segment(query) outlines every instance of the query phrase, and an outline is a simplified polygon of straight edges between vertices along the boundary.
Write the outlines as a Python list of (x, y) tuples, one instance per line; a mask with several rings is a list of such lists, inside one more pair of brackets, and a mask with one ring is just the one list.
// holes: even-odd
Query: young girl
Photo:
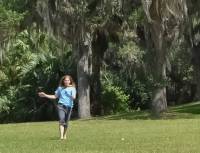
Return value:
[(75, 84), (71, 76), (67, 75), (66, 75), (62, 77), (60, 81), (59, 86), (55, 92), (55, 94), (54, 95), (50, 95), (43, 92), (39, 92), (38, 95), (41, 97), (49, 98), (50, 99), (54, 99), (59, 98), (57, 107), (58, 109), (59, 122), (60, 138), (62, 141), (62, 139), (66, 139), (66, 134), (68, 126), (68, 122), (70, 118), (71, 113), (73, 106), (73, 102), (76, 97), (76, 91)]

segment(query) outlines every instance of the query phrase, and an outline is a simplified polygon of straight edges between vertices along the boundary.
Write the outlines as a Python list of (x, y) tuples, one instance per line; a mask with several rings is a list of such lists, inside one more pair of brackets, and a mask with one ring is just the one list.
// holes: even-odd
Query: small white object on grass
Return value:
[(122, 138), (120, 139), (123, 141), (126, 139)]

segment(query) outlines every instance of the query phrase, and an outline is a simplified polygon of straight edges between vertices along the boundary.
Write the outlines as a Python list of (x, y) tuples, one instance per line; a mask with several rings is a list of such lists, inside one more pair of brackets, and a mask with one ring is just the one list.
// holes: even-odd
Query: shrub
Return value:
[(121, 88), (111, 84), (107, 84), (103, 86), (102, 98), (102, 102), (104, 113), (105, 114), (117, 113), (118, 112), (128, 111), (128, 105), (129, 95), (125, 94), (125, 93)]

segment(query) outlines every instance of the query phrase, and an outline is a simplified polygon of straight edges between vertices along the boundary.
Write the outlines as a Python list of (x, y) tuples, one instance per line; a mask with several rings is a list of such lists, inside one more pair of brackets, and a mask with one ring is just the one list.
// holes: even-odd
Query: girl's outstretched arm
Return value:
[(57, 95), (50, 95), (43, 92), (39, 92), (38, 94), (40, 97), (44, 97), (50, 99), (56, 99), (57, 97)]

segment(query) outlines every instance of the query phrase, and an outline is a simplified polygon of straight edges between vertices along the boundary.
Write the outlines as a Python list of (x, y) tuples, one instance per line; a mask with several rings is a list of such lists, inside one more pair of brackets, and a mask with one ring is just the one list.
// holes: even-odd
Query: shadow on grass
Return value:
[(187, 104), (171, 107), (169, 108), (167, 112), (160, 114), (160, 116), (158, 117), (153, 116), (150, 111), (137, 111), (129, 113), (126, 113), (115, 115), (105, 117), (102, 119), (115, 120), (125, 119), (128, 120), (149, 120), (172, 119), (185, 119), (200, 118), (200, 102), (195, 102)]
[(60, 141), (59, 137), (49, 137), (49, 140), (56, 141)]
[(185, 113), (196, 114), (200, 114), (200, 103), (192, 103), (194, 104), (180, 106), (178, 107), (173, 108), (172, 111), (180, 113)]
[(122, 119), (127, 120), (142, 120), (155, 119), (155, 117), (153, 117), (149, 111), (136, 111), (134, 112), (122, 113), (120, 114), (112, 115), (101, 117), (98, 119), (113, 120), (124, 120)]
[(157, 116), (152, 115), (151, 111), (150, 110), (146, 111), (136, 111), (125, 113), (121, 113), (113, 115), (103, 116), (93, 117), (88, 119), (84, 119), (81, 121), (96, 120), (134, 120), (159, 120), (178, 119), (187, 119), (200, 118), (200, 102), (193, 102), (195, 103), (191, 103), (177, 106), (171, 107), (169, 107), (167, 112), (161, 113), (159, 117)]

